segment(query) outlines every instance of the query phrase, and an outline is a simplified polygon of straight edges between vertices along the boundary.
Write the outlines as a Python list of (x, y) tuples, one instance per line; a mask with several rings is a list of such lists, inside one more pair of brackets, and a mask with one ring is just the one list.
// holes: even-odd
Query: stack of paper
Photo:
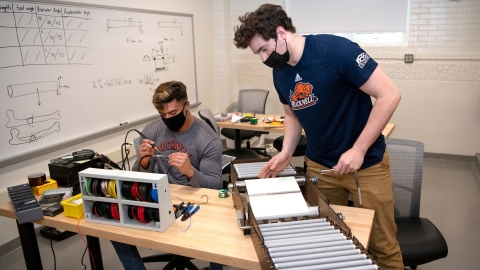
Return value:
[(309, 215), (309, 211), (308, 206), (302, 194), (295, 178), (296, 177), (282, 177), (278, 178), (273, 178), (249, 180), (245, 180), (249, 201), (254, 215), (257, 220), (264, 220), (284, 218), (295, 217)]

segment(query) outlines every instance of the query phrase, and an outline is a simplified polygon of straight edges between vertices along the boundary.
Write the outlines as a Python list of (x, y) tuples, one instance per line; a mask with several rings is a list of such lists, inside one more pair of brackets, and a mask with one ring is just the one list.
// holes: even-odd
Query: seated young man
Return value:
[[(218, 189), (222, 188), (221, 168), (222, 148), (222, 143), (216, 132), (205, 122), (195, 117), (190, 113), (186, 87), (183, 83), (175, 81), (161, 83), (155, 91), (152, 102), (162, 118), (147, 125), (142, 132), (149, 139), (144, 139), (137, 152), (137, 160), (133, 167), (133, 171), (152, 172), (157, 164), (159, 173), (167, 174), (169, 182), (174, 184), (189, 185), (195, 187)], [(146, 269), (136, 246), (111, 241), (125, 269)], [(210, 270), (222, 269), (221, 265), (210, 263)], [(163, 157), (153, 157), (154, 153)], [(155, 150), (151, 145), (155, 144)]]

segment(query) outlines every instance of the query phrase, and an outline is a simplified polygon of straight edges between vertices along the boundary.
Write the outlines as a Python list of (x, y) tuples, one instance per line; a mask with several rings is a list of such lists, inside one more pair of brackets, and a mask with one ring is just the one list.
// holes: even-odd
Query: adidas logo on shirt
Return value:
[(301, 81), (302, 79), (297, 72), (295, 79), (295, 82)]

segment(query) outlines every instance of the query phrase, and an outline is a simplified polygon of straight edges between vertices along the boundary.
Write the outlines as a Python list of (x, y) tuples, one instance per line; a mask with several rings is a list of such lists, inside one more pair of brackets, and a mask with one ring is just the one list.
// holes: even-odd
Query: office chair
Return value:
[[(292, 156), (304, 156), (306, 151), (307, 145), (307, 140), (305, 136), (301, 134), (301, 136), (298, 143)], [(279, 152), (281, 152), (283, 147), (284, 136), (283, 135), (281, 136), (276, 138), (273, 142), (273, 147)], [(295, 167), (296, 172), (297, 171), (302, 171), (306, 174), (306, 164), (304, 161), (304, 166), (303, 168), (299, 167)]]
[(414, 269), (419, 265), (423, 264), (446, 257), (448, 253), (448, 248), (444, 237), (434, 224), (427, 219), (419, 217), (421, 191), (423, 166), (424, 144), (420, 142), (398, 139), (388, 139), (387, 137), (386, 142), (391, 161), (391, 174), (393, 181), (393, 186), (395, 217), (395, 221), (398, 230), (397, 239), (399, 243), (403, 258), (404, 265)]
[[(307, 151), (307, 136), (306, 138), (303, 134), (301, 137), (300, 135), (300, 139), (298, 142), (297, 147), (295, 147), (295, 151), (293, 152), (293, 156), (296, 157), (300, 157), (305, 155), (305, 151)], [(274, 140), (273, 143), (273, 147), (279, 152), (281, 152), (283, 147), (283, 135)]]
[[(226, 155), (233, 156), (238, 160), (251, 159), (259, 159), (263, 157), (255, 151), (250, 149), (241, 148), (243, 149), (229, 149), (221, 152)], [(199, 111), (198, 113), (201, 119), (205, 121), (218, 135), (220, 134), (218, 125), (213, 114), (210, 109), (206, 108)], [(222, 174), (230, 174), (230, 166), (226, 166), (222, 171)]]
[[(255, 89), (244, 89), (239, 91), (239, 95), (237, 103), (237, 111), (247, 113), (245, 112), (250, 112), (264, 114), (267, 98), (269, 94), (269, 90)], [(250, 144), (249, 140), (254, 137), (258, 137), (265, 134), (269, 132), (243, 130), (240, 130), (240, 140), (247, 140), (247, 147), (256, 151), (261, 155), (268, 157), (271, 157), (266, 154), (266, 150), (263, 148), (250, 148)], [(226, 128), (221, 129), (221, 134), (227, 138), (234, 140), (234, 129)]]
[[(168, 262), (166, 266), (162, 269), (165, 270), (182, 269), (195, 270), (199, 270), (190, 260), (193, 258), (184, 257), (179, 255), (169, 254), (160, 254), (144, 257), (141, 258), (144, 263), (153, 262)], [(143, 140), (141, 137), (138, 137), (133, 139), (135, 151), (138, 155), (138, 149), (141, 144)], [(154, 171), (158, 172), (156, 165)]]

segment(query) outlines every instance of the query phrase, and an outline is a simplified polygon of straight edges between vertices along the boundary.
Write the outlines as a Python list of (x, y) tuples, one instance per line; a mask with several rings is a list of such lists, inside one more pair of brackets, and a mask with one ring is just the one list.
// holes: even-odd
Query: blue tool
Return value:
[(193, 208), (193, 205), (190, 205), (185, 211), (185, 213), (184, 213), (182, 218), (181, 221), (184, 221), (191, 217), (191, 216), (197, 212), (200, 208), (200, 207), (198, 204), (190, 213), (191, 208)]
[(190, 214), (190, 216), (191, 216), (197, 212), (200, 208), (200, 205), (197, 205), (194, 209)]

